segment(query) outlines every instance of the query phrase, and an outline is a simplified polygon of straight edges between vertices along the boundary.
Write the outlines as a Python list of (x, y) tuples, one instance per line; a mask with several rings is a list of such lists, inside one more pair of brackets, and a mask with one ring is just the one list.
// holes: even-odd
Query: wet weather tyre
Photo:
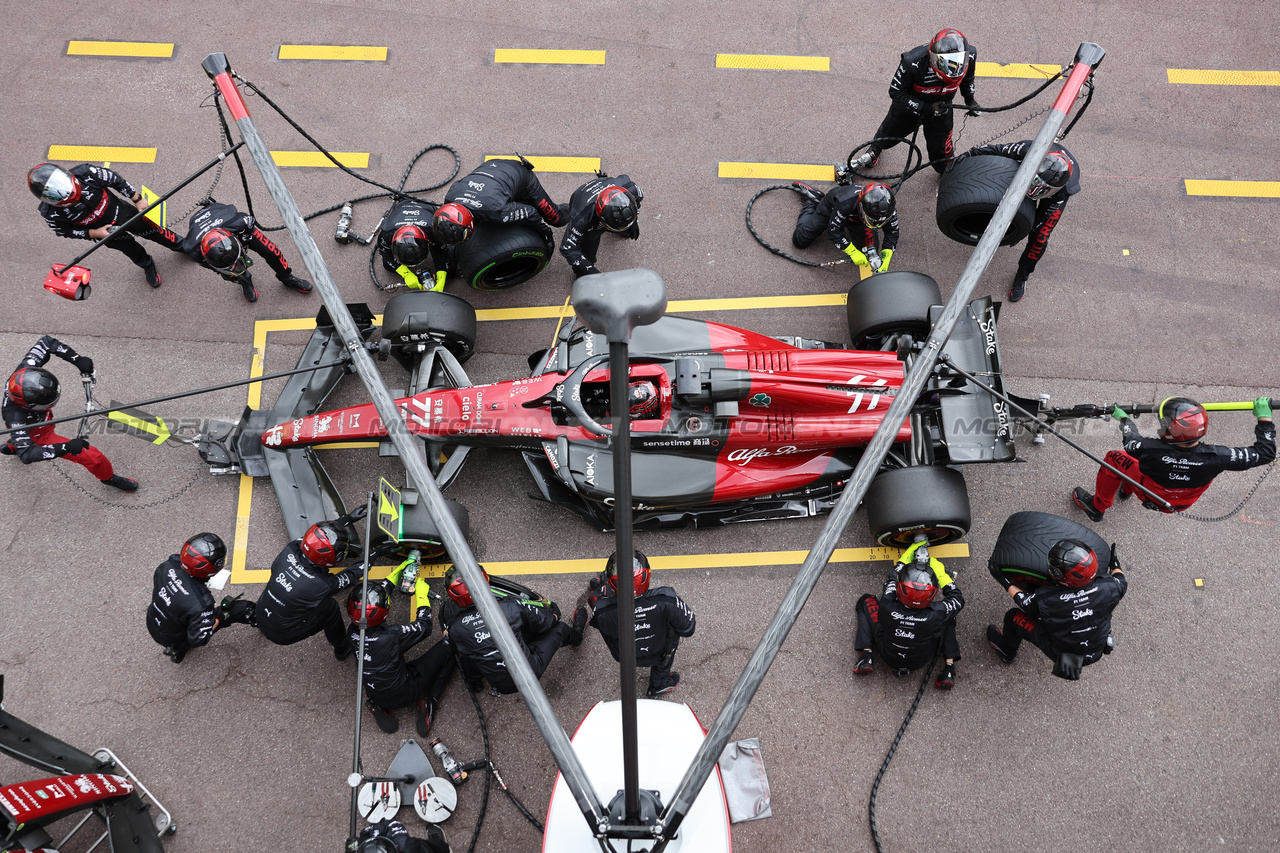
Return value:
[(412, 368), (419, 344), (426, 340), (438, 341), (461, 362), (465, 362), (473, 353), (475, 348), (477, 323), (475, 310), (468, 302), (456, 296), (440, 292), (425, 291), (399, 294), (389, 300), (384, 311), (382, 330), (383, 339), (391, 343), (393, 355), (408, 369)]
[(904, 548), (913, 543), (916, 533), (925, 533), (931, 544), (940, 544), (962, 538), (971, 526), (970, 506), (964, 477), (958, 470), (940, 466), (917, 466), (885, 471), (873, 479), (864, 501), (872, 537), (880, 545)]
[(1093, 530), (1075, 521), (1053, 514), (1035, 511), (1022, 511), (1010, 515), (1002, 527), (988, 562), (989, 566), (1000, 570), (1005, 577), (1019, 586), (1042, 585), (1049, 582), (1047, 557), (1052, 546), (1061, 539), (1070, 538), (1081, 540), (1095, 552), (1101, 571), (1110, 562), (1110, 549), (1107, 543)]
[(918, 341), (925, 340), (930, 329), (929, 312), (930, 306), (942, 304), (939, 286), (932, 278), (922, 273), (906, 271), (893, 271), (873, 275), (853, 285), (848, 294), (847, 315), (850, 336), (853, 349), (877, 350), (893, 335), (908, 333)]
[[(976, 245), (1020, 165), (1019, 161), (1004, 156), (987, 154), (962, 157), (954, 162), (941, 176), (936, 196), (936, 221), (943, 234), (961, 244)], [(1024, 196), (1001, 242), (1005, 246), (1016, 244), (1028, 236), (1035, 221), (1035, 203)]]
[(476, 290), (489, 291), (506, 289), (527, 281), (542, 271), (550, 260), (552, 248), (537, 228), (528, 224), (519, 223), (494, 226), (489, 224), (479, 225), (473, 235), (458, 249), (457, 258), (459, 273)]

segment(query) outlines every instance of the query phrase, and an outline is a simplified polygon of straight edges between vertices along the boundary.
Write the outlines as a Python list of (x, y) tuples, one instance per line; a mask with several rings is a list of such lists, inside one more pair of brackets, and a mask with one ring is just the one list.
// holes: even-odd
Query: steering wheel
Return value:
[(587, 373), (609, 360), (609, 353), (604, 353), (590, 358), (578, 365), (558, 386), (559, 396), (554, 400), (566, 408), (588, 432), (604, 437), (611, 434), (611, 429), (602, 425), (587, 413), (581, 401), (581, 387)]

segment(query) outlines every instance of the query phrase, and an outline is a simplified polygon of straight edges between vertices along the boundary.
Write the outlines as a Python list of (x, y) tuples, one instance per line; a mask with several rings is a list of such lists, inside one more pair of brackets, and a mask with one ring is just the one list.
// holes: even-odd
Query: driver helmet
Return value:
[(180, 563), (190, 577), (203, 580), (211, 577), (223, 568), (227, 551), (224, 541), (216, 533), (204, 532), (190, 538), (183, 544), (180, 554)]
[(228, 273), (232, 272), (241, 259), (243, 252), (240, 241), (231, 233), (225, 229), (219, 228), (213, 228), (201, 238), (200, 245), (201, 255), (205, 262), (219, 272)]
[(883, 182), (874, 182), (865, 186), (859, 194), (857, 202), (860, 215), (867, 227), (874, 228), (880, 228), (886, 225), (894, 214), (896, 207), (896, 202), (891, 188)]
[[(648, 591), (650, 587), (651, 570), (649, 561), (646, 555), (638, 549), (634, 551), (633, 564), (633, 587), (635, 595), (642, 595)], [(605, 578), (610, 588), (616, 593), (618, 582), (616, 552), (608, 558), (604, 573)]]
[(1159, 438), (1172, 443), (1194, 443), (1206, 434), (1208, 423), (1208, 414), (1201, 404), (1187, 397), (1171, 397), (1164, 400), (1159, 406)]
[(57, 206), (66, 206), (74, 203), (81, 198), (82, 186), (79, 179), (63, 168), (51, 163), (42, 163), (30, 170), (28, 177), (29, 190), (40, 200)]
[(899, 601), (905, 606), (917, 609), (927, 608), (934, 600), (939, 592), (934, 575), (927, 563), (913, 562), (909, 564), (899, 564), (896, 574), (896, 594)]
[(350, 542), (346, 531), (331, 522), (326, 521), (310, 526), (300, 541), (300, 548), (304, 557), (316, 565), (325, 568), (334, 566), (346, 555)]
[(363, 615), (366, 619), (367, 627), (374, 627), (383, 623), (389, 614), (391, 598), (387, 583), (383, 582), (370, 582), (366, 591), (363, 584), (357, 584), (350, 592), (347, 601), (347, 612), (354, 626), (359, 623)]
[[(453, 575), (446, 588), (448, 596), (459, 608), (474, 606), (474, 601), (460, 572), (455, 569), (451, 571)], [(489, 577), (483, 566), (479, 567), (486, 583), (489, 581)]]
[(631, 419), (654, 419), (660, 417), (660, 404), (658, 390), (652, 381), (642, 380), (629, 383), (628, 392), (629, 415)]
[(1066, 185), (1071, 175), (1071, 162), (1065, 153), (1058, 151), (1049, 151), (1042, 161), (1027, 191), (1027, 196), (1032, 199), (1042, 199), (1056, 194)]
[(597, 196), (594, 209), (606, 229), (613, 232), (625, 232), (636, 222), (638, 208), (635, 199), (626, 189), (616, 185), (611, 185), (604, 188)]
[(471, 211), (459, 204), (451, 202), (443, 205), (437, 209), (433, 219), (433, 231), (437, 240), (444, 245), (457, 245), (462, 243), (470, 237), (474, 229), (474, 221)]
[(392, 254), (398, 264), (412, 268), (421, 264), (427, 257), (429, 246), (429, 241), (423, 229), (417, 225), (404, 225), (397, 229), (392, 236), (391, 243)]
[(60, 397), (60, 385), (56, 376), (44, 368), (23, 366), (11, 375), (7, 387), (7, 395), (10, 401), (21, 408), (36, 411), (46, 411), (52, 408)]
[(1076, 588), (1085, 586), (1096, 577), (1098, 568), (1097, 556), (1085, 543), (1076, 539), (1063, 539), (1053, 545), (1048, 554), (1048, 572), (1055, 581), (1063, 586)]
[(935, 35), (928, 48), (928, 57), (931, 66), (938, 76), (949, 83), (954, 83), (963, 79), (968, 69), (968, 44), (962, 33), (955, 29), (948, 28), (942, 30)]

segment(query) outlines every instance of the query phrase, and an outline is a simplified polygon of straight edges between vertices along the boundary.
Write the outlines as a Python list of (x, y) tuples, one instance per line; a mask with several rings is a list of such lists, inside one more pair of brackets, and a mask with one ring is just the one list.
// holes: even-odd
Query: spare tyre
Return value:
[(971, 514), (965, 481), (960, 471), (952, 468), (926, 465), (890, 470), (880, 473), (871, 483), (864, 500), (871, 534), (878, 545), (905, 548), (914, 542), (916, 533), (924, 533), (930, 544), (939, 544), (959, 539), (967, 533), (971, 524)]
[(1084, 542), (1097, 556), (1100, 571), (1104, 571), (1111, 558), (1111, 548), (1095, 531), (1075, 521), (1053, 514), (1035, 511), (1021, 511), (1010, 515), (1002, 527), (988, 562), (989, 568), (998, 570), (1010, 581), (1023, 588), (1041, 586), (1051, 582), (1048, 572), (1048, 554), (1053, 545), (1061, 539), (1072, 538)]
[(939, 286), (934, 279), (922, 273), (906, 271), (895, 271), (875, 274), (854, 284), (847, 296), (847, 320), (853, 350), (880, 350), (892, 335), (908, 333), (918, 341), (925, 340), (931, 327), (929, 312), (932, 306), (942, 304)]
[(474, 233), (458, 248), (457, 261), (459, 274), (475, 289), (485, 291), (507, 289), (528, 280), (542, 271), (550, 260), (552, 248), (537, 227), (527, 223), (477, 223)]
[[(943, 234), (962, 244), (976, 245), (985, 230), (1021, 162), (998, 154), (966, 155), (954, 161), (940, 177), (936, 200), (936, 221)], [(1013, 245), (1028, 237), (1035, 219), (1035, 202), (1024, 196), (1000, 244)]]

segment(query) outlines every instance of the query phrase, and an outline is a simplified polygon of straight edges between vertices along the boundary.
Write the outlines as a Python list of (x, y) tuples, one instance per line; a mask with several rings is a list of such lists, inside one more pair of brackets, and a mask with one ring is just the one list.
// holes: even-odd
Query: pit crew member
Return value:
[(452, 185), (446, 194), (446, 203), (437, 210), (435, 216), (437, 232), (441, 242), (454, 246), (471, 236), (472, 220), (492, 224), (527, 222), (539, 227), (550, 249), (554, 249), (551, 228), (564, 226), (568, 219), (568, 205), (556, 205), (533, 172), (534, 165), (522, 157), (519, 161), (498, 159), (488, 161)]
[[(383, 267), (388, 271), (399, 275), (410, 290), (424, 290), (421, 277), (434, 278), (434, 284), (429, 289), (443, 292), (448, 272), (453, 270), (453, 251), (436, 238), (434, 216), (440, 205), (434, 202), (419, 200), (415, 198), (403, 198), (393, 205), (382, 221), (377, 244)], [(429, 257), (432, 265), (426, 264)]]
[(304, 294), (311, 293), (312, 285), (309, 281), (296, 277), (279, 249), (257, 226), (253, 216), (239, 212), (233, 205), (210, 202), (192, 215), (187, 235), (182, 242), (182, 251), (202, 265), (217, 272), (223, 279), (241, 285), (244, 299), (251, 303), (258, 301), (258, 294), (249, 271), (252, 261), (245, 252), (247, 247), (263, 258), (275, 273), (282, 286)]
[(1083, 667), (1096, 662), (1111, 650), (1111, 616), (1127, 589), (1127, 581), (1116, 555), (1116, 546), (1112, 543), (1109, 574), (1098, 577), (1098, 557), (1085, 543), (1075, 539), (1063, 539), (1054, 544), (1048, 555), (1048, 571), (1055, 583), (1030, 592), (1024, 591), (1012, 583), (992, 564), (991, 573), (1006, 589), (1017, 605), (1006, 612), (1003, 629), (989, 624), (986, 631), (988, 643), (1005, 664), (1013, 663), (1022, 640), (1028, 640), (1055, 662), (1053, 674), (1068, 680), (1078, 680)]
[[(650, 588), (651, 572), (649, 559), (638, 549), (634, 552), (632, 580), (634, 588), (636, 665), (651, 667), (647, 696), (651, 699), (674, 690), (680, 681), (680, 673), (672, 671), (674, 656), (681, 638), (692, 637), (696, 628), (696, 615), (671, 587)], [(595, 577), (590, 578), (587, 603), (593, 613), (588, 624), (598, 629), (614, 659), (619, 661), (619, 620), (617, 590), (619, 581), (616, 554), (609, 556), (603, 575), (605, 580)]]
[(437, 825), (428, 824), (426, 828), (427, 836), (425, 840), (412, 837), (402, 823), (397, 820), (385, 818), (379, 822), (366, 827), (360, 834), (355, 853), (450, 853), (451, 849), (442, 830)]
[(568, 222), (559, 250), (577, 277), (600, 272), (596, 267), (599, 244), (604, 231), (622, 234), (635, 241), (639, 236), (638, 209), (643, 199), (643, 191), (625, 174), (612, 179), (603, 172), (598, 172), (597, 177), (579, 187), (571, 196), (568, 207)]
[(69, 439), (56, 433), (54, 427), (40, 424), (53, 418), (52, 407), (60, 397), (60, 385), (56, 375), (42, 367), (53, 354), (79, 368), (83, 377), (93, 377), (94, 362), (48, 334), (41, 337), (22, 359), (18, 368), (9, 379), (0, 409), (7, 428), (14, 429), (0, 453), (17, 456), (24, 464), (64, 457), (84, 467), (104, 484), (126, 492), (136, 491), (139, 485), (136, 480), (116, 474), (110, 461), (84, 438)]
[(895, 675), (901, 678), (931, 661), (940, 643), (945, 665), (935, 680), (935, 686), (949, 691), (955, 684), (955, 664), (961, 657), (956, 632), (956, 617), (965, 604), (962, 594), (939, 560), (930, 556), (925, 542), (916, 542), (904, 551), (886, 582), (883, 594), (878, 600), (871, 594), (863, 595), (856, 605), (857, 628), (854, 648), (859, 653), (853, 671), (862, 676), (874, 671), (873, 649), (878, 650), (885, 662), (895, 667)]
[(869, 266), (868, 254), (875, 256), (877, 272), (887, 272), (899, 238), (899, 225), (894, 194), (888, 185), (878, 182), (862, 185), (838, 186), (825, 194), (804, 183), (796, 182), (792, 184), (803, 196), (802, 206), (792, 238), (793, 245), (800, 249), (810, 246), (824, 230), (837, 249), (845, 253), (857, 266)]
[(216, 631), (231, 624), (252, 623), (254, 611), (253, 602), (227, 598), (220, 607), (216, 607), (213, 598), (206, 585), (208, 580), (223, 568), (227, 550), (223, 540), (214, 533), (205, 532), (193, 536), (184, 543), (179, 554), (174, 554), (156, 568), (153, 579), (153, 596), (146, 614), (147, 629), (154, 640), (162, 646), (164, 653), (175, 663), (181, 663), (190, 648), (206, 645)]
[[(1216, 476), (1223, 471), (1241, 471), (1271, 463), (1276, 457), (1275, 435), (1270, 396), (1254, 400), (1253, 413), (1257, 419), (1254, 445), (1247, 447), (1227, 447), (1200, 442), (1207, 431), (1208, 415), (1203, 406), (1188, 397), (1171, 397), (1162, 402), (1159, 409), (1159, 438), (1144, 438), (1128, 415), (1117, 405), (1111, 416), (1120, 422), (1124, 449), (1109, 451), (1104, 460), (1169, 502), (1173, 512), (1182, 512), (1190, 508), (1209, 487)], [(1105, 512), (1112, 506), (1118, 490), (1121, 499), (1126, 499), (1136, 491), (1106, 467), (1099, 467), (1093, 495), (1080, 486), (1073, 489), (1072, 500), (1093, 522), (1101, 521)], [(1144, 496), (1143, 505), (1151, 509), (1169, 512)]]

